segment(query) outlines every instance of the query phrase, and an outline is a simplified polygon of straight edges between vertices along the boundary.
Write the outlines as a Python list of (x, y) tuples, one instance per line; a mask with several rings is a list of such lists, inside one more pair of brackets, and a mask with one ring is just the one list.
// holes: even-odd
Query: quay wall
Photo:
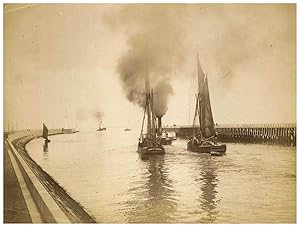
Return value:
[[(32, 130), (30, 131), (20, 131), (7, 135), (7, 141), (13, 152), (13, 155), (16, 160), (18, 165), (25, 180), (26, 184), (35, 203), (38, 208), (44, 223), (96, 223), (95, 219), (87, 213), (81, 205), (69, 196), (67, 192), (29, 156), (25, 148), (27, 143), (32, 140), (42, 136), (42, 130)], [(54, 130), (49, 130), (49, 135), (53, 135), (67, 133), (62, 131), (62, 129), (56, 129)]]
[[(255, 143), (279, 144), (284, 145), (292, 146), (296, 146), (296, 124), (246, 124), (242, 125), (216, 125), (215, 128), (218, 134), (218, 141), (227, 142)], [(192, 135), (194, 130), (192, 126), (173, 126), (163, 128), (168, 131), (176, 132), (178, 137), (188, 137)]]

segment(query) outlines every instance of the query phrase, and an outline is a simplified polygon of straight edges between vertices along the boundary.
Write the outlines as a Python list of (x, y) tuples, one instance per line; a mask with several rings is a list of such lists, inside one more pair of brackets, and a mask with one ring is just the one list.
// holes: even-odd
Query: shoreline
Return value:
[[(97, 223), (94, 217), (89, 214), (80, 203), (75, 200), (68, 194), (67, 190), (62, 187), (59, 183), (38, 165), (29, 155), (25, 147), (31, 140), (41, 137), (41, 134), (35, 135), (26, 135), (22, 137), (16, 138), (12, 140), (12, 144), (16, 149), (19, 154), (29, 167), (37, 178), (41, 183), (56, 203), (66, 216), (67, 216), (71, 223)], [(49, 134), (49, 136), (64, 134), (61, 132), (54, 132)]]

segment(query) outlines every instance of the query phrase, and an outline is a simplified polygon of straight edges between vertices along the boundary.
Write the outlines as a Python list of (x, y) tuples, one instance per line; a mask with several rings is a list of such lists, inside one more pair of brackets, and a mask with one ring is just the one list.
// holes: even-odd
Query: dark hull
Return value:
[(97, 129), (97, 131), (106, 131), (106, 128), (99, 128), (101, 129)]
[(163, 147), (161, 146), (150, 147), (142, 146), (139, 145), (138, 148), (137, 152), (138, 152), (141, 158), (144, 158), (148, 156), (157, 155), (161, 155), (165, 154), (165, 151)]
[(170, 138), (165, 138), (161, 139), (160, 143), (163, 145), (171, 145), (172, 143), (172, 139)]
[(212, 144), (196, 145), (189, 141), (187, 145), (187, 150), (194, 152), (201, 153), (212, 153), (212, 155), (216, 155), (223, 154), (226, 152), (226, 145), (224, 144)]

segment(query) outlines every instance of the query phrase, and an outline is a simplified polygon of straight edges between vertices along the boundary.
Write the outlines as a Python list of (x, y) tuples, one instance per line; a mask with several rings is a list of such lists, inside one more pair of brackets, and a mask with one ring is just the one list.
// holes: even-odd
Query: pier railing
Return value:
[[(275, 144), (279, 144), (292, 146), (296, 146), (296, 124), (256, 124), (226, 125), (216, 125), (215, 128), (217, 132), (218, 136), (218, 141), (229, 142), (259, 143)], [(192, 135), (193, 131), (192, 126), (174, 126), (172, 127), (164, 127), (168, 131), (172, 131), (176, 132), (177, 136), (182, 137), (188, 136)]]

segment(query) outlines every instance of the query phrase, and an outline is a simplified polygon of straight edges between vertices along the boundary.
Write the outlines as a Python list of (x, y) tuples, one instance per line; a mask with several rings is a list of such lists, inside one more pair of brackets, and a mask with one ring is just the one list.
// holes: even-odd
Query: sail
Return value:
[(198, 78), (198, 93), (201, 94), (202, 94), (203, 90), (204, 82), (204, 77), (205, 77), (201, 66), (199, 61), (199, 57), (197, 53), (197, 62)]
[[(199, 59), (198, 52), (197, 54), (197, 62), (198, 78), (198, 91), (197, 102), (202, 102), (202, 96), (204, 85), (204, 73), (200, 64)], [(201, 114), (202, 108), (201, 110), (201, 106), (199, 103), (198, 108), (199, 109), (195, 111), (198, 111), (198, 117), (199, 123), (201, 126), (201, 118), (202, 112)]]
[(208, 85), (208, 81), (207, 77), (205, 77), (203, 89), (202, 96), (200, 103), (201, 115), (201, 125), (200, 125), (202, 136), (205, 138), (207, 138), (215, 135), (214, 123), (213, 118), (210, 101)]
[(45, 124), (43, 122), (43, 138), (46, 139), (48, 138), (48, 130)]

